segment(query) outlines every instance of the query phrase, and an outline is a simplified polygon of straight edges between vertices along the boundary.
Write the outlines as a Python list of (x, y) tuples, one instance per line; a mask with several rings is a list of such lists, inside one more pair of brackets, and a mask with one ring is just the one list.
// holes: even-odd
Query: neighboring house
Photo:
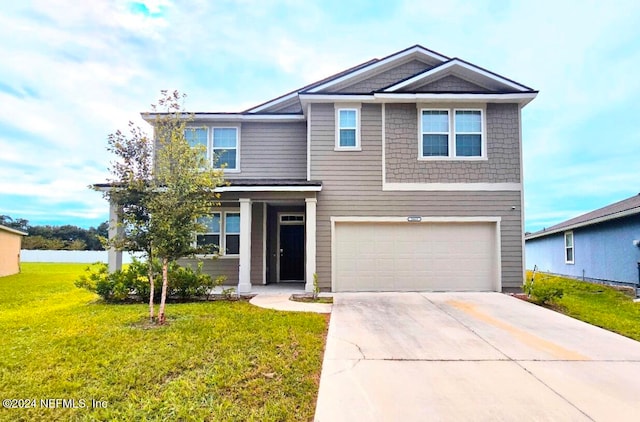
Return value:
[(640, 259), (640, 194), (632, 197), (525, 236), (527, 267), (531, 269), (536, 265), (540, 271), (580, 278), (603, 281), (633, 284), (637, 284), (640, 276), (638, 267)]
[[(448, 57), (417, 45), (380, 59), (372, 60), (239, 113), (196, 113), (187, 136), (190, 142), (206, 145), (209, 159), (228, 164), (224, 173), (231, 186), (222, 187), (221, 207), (212, 211), (208, 232), (197, 235), (198, 242), (219, 244), (222, 254), (218, 260), (203, 259), (206, 270), (214, 275), (226, 274), (242, 293), (250, 291), (252, 285), (305, 280), (307, 292), (313, 289), (313, 274), (317, 274), (320, 288), (333, 291), (436, 290), (476, 290), (497, 291), (520, 288), (523, 280), (523, 249), (521, 109), (538, 95), (535, 90), (460, 59)], [(111, 266), (117, 266), (118, 254), (112, 251)], [(152, 124), (154, 115), (143, 112), (142, 117)]]
[(27, 235), (27, 233), (1, 225), (0, 226), (0, 277), (15, 274), (20, 272), (20, 254), (22, 239), (22, 237)]

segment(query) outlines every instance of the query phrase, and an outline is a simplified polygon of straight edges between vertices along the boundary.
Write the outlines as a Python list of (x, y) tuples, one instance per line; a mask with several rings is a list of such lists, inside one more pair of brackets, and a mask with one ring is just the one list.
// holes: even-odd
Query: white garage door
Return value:
[(486, 291), (499, 289), (499, 275), (496, 240), (497, 223), (467, 223), (386, 223), (336, 222), (333, 257), (335, 291), (418, 291), (422, 290), (439, 291)]

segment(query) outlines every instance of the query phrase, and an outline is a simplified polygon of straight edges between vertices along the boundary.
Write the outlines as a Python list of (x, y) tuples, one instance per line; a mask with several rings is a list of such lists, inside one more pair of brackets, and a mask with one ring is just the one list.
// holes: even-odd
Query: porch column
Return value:
[(305, 236), (306, 240), (305, 251), (305, 266), (306, 270), (305, 279), (306, 280), (305, 287), (305, 292), (313, 292), (314, 287), (313, 282), (313, 277), (316, 272), (316, 212), (317, 198), (305, 198), (306, 208), (306, 215)]
[[(110, 201), (109, 216), (109, 222), (108, 237), (110, 241), (122, 233), (122, 228), (119, 224), (118, 217), (118, 206), (114, 203)], [(108, 269), (110, 273), (114, 272), (122, 268), (122, 251), (110, 246), (108, 250)]]
[(251, 281), (250, 277), (251, 271), (251, 206), (251, 200), (247, 198), (239, 198), (240, 206), (240, 240), (239, 273), (238, 293), (249, 293), (251, 290)]

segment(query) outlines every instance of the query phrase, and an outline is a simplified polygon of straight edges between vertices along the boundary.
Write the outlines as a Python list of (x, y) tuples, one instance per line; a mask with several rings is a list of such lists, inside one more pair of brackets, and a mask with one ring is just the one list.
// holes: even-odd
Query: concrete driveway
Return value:
[(335, 295), (322, 372), (316, 414), (316, 421), (409, 421), (413, 420), (480, 421), (527, 421), (531, 420), (576, 421), (590, 420), (605, 421), (640, 420), (640, 343), (554, 312), (499, 293), (351, 293)]

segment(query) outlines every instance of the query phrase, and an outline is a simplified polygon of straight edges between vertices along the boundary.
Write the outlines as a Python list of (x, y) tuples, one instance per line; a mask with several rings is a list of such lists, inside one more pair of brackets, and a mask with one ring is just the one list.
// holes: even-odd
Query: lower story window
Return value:
[(207, 253), (218, 253), (221, 255), (239, 255), (240, 233), (240, 212), (215, 212), (208, 216), (199, 218), (198, 221), (206, 230), (196, 234), (196, 246)]
[(574, 241), (573, 232), (565, 232), (565, 262), (569, 264), (573, 264), (574, 262)]

